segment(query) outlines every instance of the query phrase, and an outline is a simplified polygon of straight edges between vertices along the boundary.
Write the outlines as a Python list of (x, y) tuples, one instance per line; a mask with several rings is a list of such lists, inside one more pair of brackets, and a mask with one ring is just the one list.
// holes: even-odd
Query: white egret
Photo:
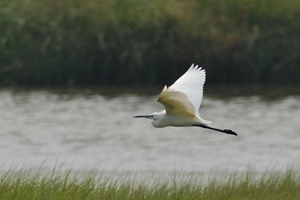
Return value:
[(196, 126), (221, 132), (228, 134), (237, 135), (234, 131), (226, 129), (223, 130), (211, 127), (210, 125), (212, 122), (205, 120), (200, 117), (199, 109), (202, 101), (203, 91), (203, 86), (205, 81), (206, 75), (205, 70), (197, 65), (192, 64), (190, 68), (172, 85), (169, 87), (165, 86), (162, 91), (159, 95), (157, 101), (159, 102), (164, 106), (165, 110), (147, 115), (143, 115), (133, 116), (136, 118), (145, 118), (152, 119), (152, 125), (155, 127), (160, 128), (168, 126), (182, 127), (187, 126)]

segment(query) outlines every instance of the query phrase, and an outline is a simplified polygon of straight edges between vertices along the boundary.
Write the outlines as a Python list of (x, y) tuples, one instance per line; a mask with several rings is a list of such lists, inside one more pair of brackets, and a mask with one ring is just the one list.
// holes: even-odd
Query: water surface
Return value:
[[(1, 89), (0, 94), (0, 154), (2, 168), (8, 168), (12, 165), (23, 166), (33, 166), (42, 165), (48, 167), (61, 166), (65, 168), (80, 169), (92, 166), (110, 170), (136, 170), (148, 172), (157, 171), (171, 171), (178, 170), (186, 172), (204, 172), (210, 170), (230, 170), (234, 171), (253, 170), (263, 171), (272, 168), (284, 169), (292, 164), (298, 164), (300, 159), (300, 96), (297, 92), (284, 94), (267, 95), (263, 93), (241, 94), (242, 89), (234, 90), (230, 88), (210, 88), (210, 92), (205, 94), (200, 111), (202, 117), (213, 122), (213, 126), (224, 129), (232, 129), (240, 135), (237, 137), (196, 127), (184, 128), (153, 128), (150, 120), (133, 118), (134, 115), (150, 113), (164, 109), (157, 101), (152, 89), (147, 95), (142, 91), (111, 90), (67, 89), (59, 90)], [(229, 95), (223, 95), (224, 90), (231, 91)]]

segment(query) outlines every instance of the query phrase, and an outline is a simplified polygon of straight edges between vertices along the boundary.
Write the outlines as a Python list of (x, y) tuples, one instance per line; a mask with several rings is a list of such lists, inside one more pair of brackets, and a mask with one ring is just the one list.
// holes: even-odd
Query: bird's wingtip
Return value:
[(204, 70), (205, 71), (202, 67), (199, 67), (199, 65), (195, 65), (194, 63), (190, 66), (189, 70), (195, 70), (200, 71)]
[(190, 66), (189, 70), (194, 68), (194, 63)]

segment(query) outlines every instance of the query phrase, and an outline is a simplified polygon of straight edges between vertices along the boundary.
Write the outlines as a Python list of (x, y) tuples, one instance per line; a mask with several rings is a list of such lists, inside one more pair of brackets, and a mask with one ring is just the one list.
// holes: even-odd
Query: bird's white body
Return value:
[(212, 122), (202, 119), (199, 117), (192, 118), (188, 118), (181, 116), (169, 114), (164, 110), (160, 112), (155, 112), (149, 115), (153, 115), (153, 120), (151, 123), (154, 127), (159, 128), (161, 128), (169, 126), (173, 126), (177, 127), (184, 126), (203, 125), (209, 126)]
[(162, 91), (159, 95), (157, 101), (161, 103), (165, 108), (165, 110), (147, 115), (143, 115), (135, 116), (137, 118), (144, 118), (153, 119), (152, 124), (155, 127), (160, 128), (168, 126), (197, 126), (210, 129), (217, 131), (223, 132), (229, 134), (238, 135), (230, 130), (223, 130), (210, 127), (211, 122), (203, 119), (200, 116), (199, 109), (202, 102), (203, 92), (203, 87), (205, 82), (206, 76), (205, 70), (198, 66), (193, 64), (177, 81), (169, 87), (165, 86)]

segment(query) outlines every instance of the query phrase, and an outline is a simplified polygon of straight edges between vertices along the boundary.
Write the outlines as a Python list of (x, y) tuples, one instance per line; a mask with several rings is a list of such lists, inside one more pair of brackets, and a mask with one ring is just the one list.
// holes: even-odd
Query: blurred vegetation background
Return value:
[(300, 0), (294, 0), (151, 0), (0, 0), (0, 85), (33, 85), (44, 86), (67, 85), (145, 85), (170, 84), (175, 80), (193, 63), (199, 64), (207, 70), (209, 84), (300, 84)]

